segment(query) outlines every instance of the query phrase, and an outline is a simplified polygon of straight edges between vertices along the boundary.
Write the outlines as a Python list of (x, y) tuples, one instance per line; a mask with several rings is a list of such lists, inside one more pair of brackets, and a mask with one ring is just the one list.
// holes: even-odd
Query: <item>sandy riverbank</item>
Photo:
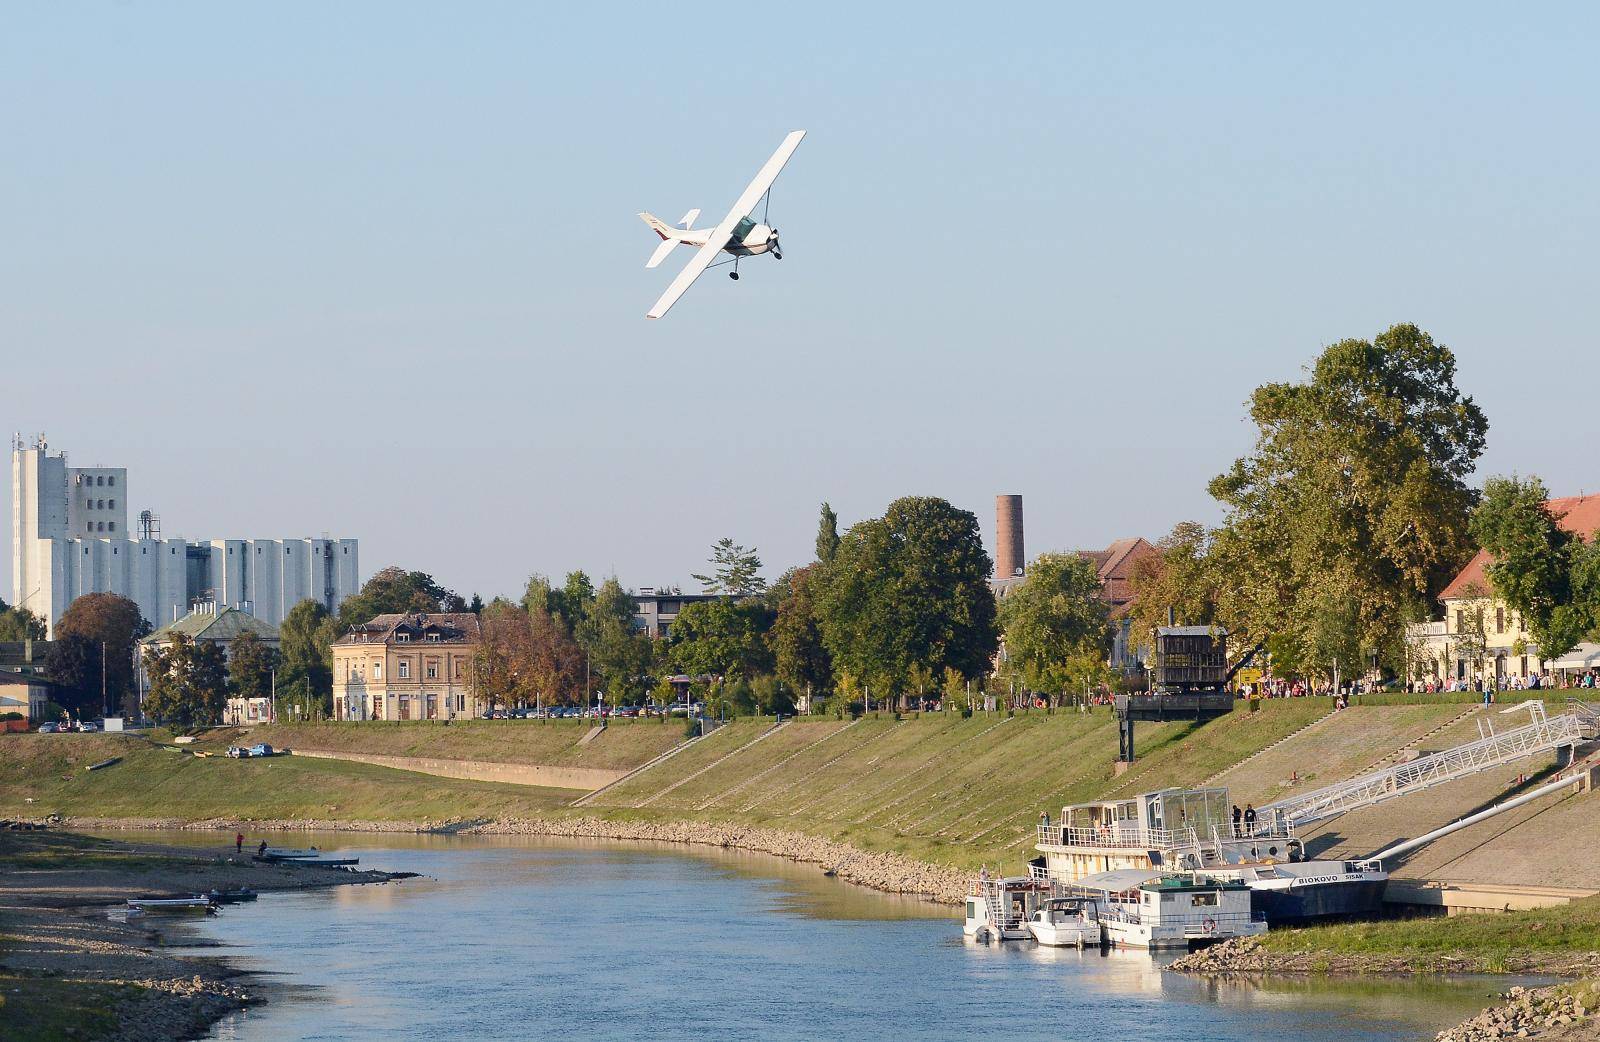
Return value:
[(216, 958), (179, 957), (163, 947), (170, 936), (182, 937), (181, 920), (154, 916), (126, 922), (108, 918), (108, 912), (136, 896), (185, 895), (217, 888), (271, 891), (383, 882), (393, 878), (385, 873), (257, 863), (219, 840), (216, 851), (116, 841), (54, 832), (0, 832), (0, 998), (0, 1017), (21, 1039), (54, 1037), (125, 1040), (132, 1042), (197, 1038), (221, 1017), (260, 998), (250, 977)]
[[(817, 864), (848, 882), (882, 892), (922, 896), (942, 904), (961, 905), (971, 881), (969, 874), (891, 853), (872, 852), (788, 830), (684, 820), (661, 822), (618, 820), (587, 816), (564, 818), (437, 822), (367, 822), (312, 819), (249, 821), (244, 828), (258, 832), (309, 831), (507, 835), (612, 839), (691, 844), (764, 853), (803, 863)], [(69, 828), (104, 830), (125, 829), (233, 830), (237, 821), (184, 821), (153, 819), (104, 819), (72, 818), (62, 823)]]

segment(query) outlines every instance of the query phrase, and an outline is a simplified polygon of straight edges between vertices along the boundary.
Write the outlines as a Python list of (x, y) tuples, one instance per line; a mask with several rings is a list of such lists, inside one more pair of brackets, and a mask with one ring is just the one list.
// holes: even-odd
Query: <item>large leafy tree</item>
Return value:
[(379, 571), (364, 584), (360, 592), (342, 603), (339, 613), (339, 633), (381, 614), (416, 612), (420, 613), (459, 612), (468, 609), (465, 600), (433, 579), (429, 574), (390, 566)]
[(794, 690), (821, 695), (831, 690), (833, 685), (833, 667), (817, 617), (817, 590), (823, 580), (823, 566), (819, 563), (790, 571), (779, 584), (780, 596), (769, 640), (774, 654), (776, 675)]
[(574, 635), (587, 656), (592, 678), (602, 684), (614, 703), (620, 703), (642, 695), (652, 658), (649, 638), (633, 628), (635, 602), (614, 576), (605, 580), (585, 608)]
[(1157, 553), (1140, 559), (1134, 566), (1131, 578), (1133, 599), (1130, 610), (1131, 628), (1137, 639), (1141, 639), (1167, 623), (1170, 614), (1180, 625), (1208, 625), (1215, 622), (1221, 584), (1210, 557), (1210, 532), (1198, 522), (1185, 521), (1177, 524), (1169, 534), (1155, 543)]
[(24, 607), (10, 607), (0, 598), (0, 641), (18, 642), (30, 639), (43, 641), (47, 632), (47, 626), (44, 620)]
[(562, 621), (546, 611), (529, 613), (530, 639), (530, 662), (536, 700), (542, 705), (579, 703), (583, 699), (584, 670), (584, 653)]
[(766, 632), (772, 623), (772, 613), (759, 601), (737, 602), (729, 597), (687, 604), (672, 625), (670, 662), (679, 672), (691, 675), (712, 675), (727, 679), (750, 678), (772, 670), (772, 657), (766, 641)]
[(709, 562), (712, 566), (710, 574), (693, 574), (693, 578), (701, 582), (706, 592), (740, 596), (747, 596), (762, 592), (767, 586), (759, 573), (762, 565), (757, 549), (735, 544), (731, 538), (725, 537), (713, 545)]
[(253, 633), (247, 632), (232, 641), (227, 654), (227, 667), (229, 688), (234, 695), (245, 698), (270, 697), (273, 692), (273, 677), (280, 660), (280, 652)]
[[(113, 593), (91, 593), (79, 597), (73, 601), (56, 625), (56, 638), (79, 637), (91, 643), (104, 658), (104, 687), (108, 711), (114, 711), (122, 705), (125, 713), (131, 714), (136, 696), (134, 680), (133, 651), (135, 643), (150, 632), (150, 627), (134, 601)], [(100, 671), (96, 669), (94, 678), (98, 681)]]
[(1589, 533), (1589, 540), (1564, 529), (1545, 503), (1548, 493), (1539, 478), (1496, 477), (1486, 481), (1482, 500), (1472, 517), (1471, 530), (1480, 545), (1494, 558), (1485, 569), (1494, 593), (1523, 616), (1543, 658), (1555, 659), (1569, 651), (1600, 625), (1600, 533)]
[(144, 708), (148, 716), (183, 728), (215, 723), (220, 719), (227, 695), (227, 672), (224, 654), (213, 641), (194, 641), (179, 633), (171, 644), (152, 650), (146, 658), (146, 670), (150, 680), (150, 688), (145, 697)]
[(320, 706), (325, 713), (331, 708), (332, 682), (332, 644), (342, 631), (326, 608), (318, 601), (307, 599), (293, 606), (279, 627), (280, 647), (279, 694), (309, 706)]
[(892, 503), (883, 518), (859, 522), (845, 533), (818, 592), (817, 612), (823, 639), (837, 670), (847, 673), (853, 682), (870, 684), (875, 691), (903, 692), (914, 667), (921, 667), (940, 677), (948, 667), (971, 679), (986, 673), (997, 645), (995, 600), (986, 582), (993, 566), (983, 548), (977, 517), (937, 497), (906, 497)]
[(481, 640), (474, 654), (474, 682), (476, 694), (487, 702), (489, 709), (531, 700), (535, 689), (531, 625), (528, 613), (510, 602), (497, 599), (485, 608), (480, 617)]
[(1097, 569), (1090, 560), (1075, 554), (1046, 554), (1039, 556), (1026, 571), (1024, 580), (1009, 592), (999, 607), (999, 620), (1004, 632), (1007, 660), (1031, 689), (1064, 693), (1071, 683), (1099, 670), (1108, 649), (1110, 634), (1107, 605), (1102, 596)]
[(1454, 354), (1415, 326), (1402, 323), (1369, 340), (1341, 340), (1322, 351), (1304, 382), (1263, 384), (1250, 398), (1250, 417), (1258, 429), (1254, 451), (1210, 483), (1210, 492), (1228, 508), (1226, 523), (1215, 535), (1210, 554), (1225, 582), (1221, 614), (1250, 637), (1274, 637), (1274, 651), (1311, 672), (1327, 672), (1334, 659), (1354, 663), (1375, 652), (1396, 666), (1403, 658), (1403, 624), (1426, 615), (1434, 598), (1472, 551), (1467, 521), (1476, 497), (1466, 482), (1483, 450), (1488, 423), (1476, 403), (1457, 388)]
[(45, 673), (55, 685), (54, 700), (75, 716), (82, 718), (97, 716), (104, 710), (101, 683), (101, 648), (99, 643), (79, 634), (66, 634), (52, 642), (45, 659)]

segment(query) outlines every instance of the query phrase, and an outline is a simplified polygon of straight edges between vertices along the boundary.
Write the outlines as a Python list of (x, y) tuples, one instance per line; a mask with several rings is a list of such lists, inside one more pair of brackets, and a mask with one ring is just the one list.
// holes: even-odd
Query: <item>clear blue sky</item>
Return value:
[[(13, 5), (0, 28), (0, 319), (7, 430), (44, 430), (79, 463), (129, 466), (131, 505), (162, 513), (168, 536), (358, 536), (365, 571), (400, 562), (466, 592), (514, 593), (528, 571), (612, 573), (629, 585), (684, 582), (720, 535), (760, 546), (771, 573), (809, 558), (818, 502), (830, 499), (848, 524), (909, 493), (942, 495), (977, 512), (990, 539), (995, 493), (1025, 494), (1029, 553), (1161, 534), (1179, 519), (1217, 520), (1204, 483), (1250, 444), (1241, 403), (1258, 382), (1294, 377), (1325, 343), (1413, 320), (1450, 346), (1492, 425), (1483, 472), (1538, 472), (1558, 494), (1600, 489), (1595, 337), (1600, 15), (1588, 5), (1363, 5), (1287, 10), (1281, 5), (924, 5), (881, 12), (871, 5), (417, 5), (390, 3)], [(788, 129), (810, 132), (773, 195), (787, 258), (757, 260), (737, 286), (714, 271), (661, 323), (642, 318), (672, 270), (642, 268), (656, 241), (634, 214), (722, 213)]]

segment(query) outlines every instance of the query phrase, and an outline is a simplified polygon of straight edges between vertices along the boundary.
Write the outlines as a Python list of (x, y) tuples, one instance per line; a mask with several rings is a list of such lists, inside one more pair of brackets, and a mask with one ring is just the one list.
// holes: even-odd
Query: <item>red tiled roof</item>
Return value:
[[(1558, 517), (1560, 528), (1586, 539), (1591, 538), (1600, 527), (1600, 493), (1582, 496), (1557, 498), (1545, 501), (1546, 508)], [(1480, 550), (1440, 594), (1441, 601), (1470, 597), (1476, 592), (1488, 593), (1492, 588), (1486, 570), (1494, 558), (1486, 551)]]
[(1113, 610), (1113, 614), (1131, 602), (1133, 596), (1132, 579), (1135, 567), (1139, 561), (1157, 552), (1154, 546), (1141, 536), (1117, 540), (1101, 551), (1078, 551), (1079, 555), (1095, 563), (1106, 601)]

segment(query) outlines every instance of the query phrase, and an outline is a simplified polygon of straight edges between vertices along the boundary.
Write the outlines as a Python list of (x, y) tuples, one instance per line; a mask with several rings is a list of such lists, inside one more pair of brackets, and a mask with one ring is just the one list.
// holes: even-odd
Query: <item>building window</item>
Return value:
[(382, 679), (382, 663), (378, 661), (374, 661), (372, 668), (372, 671), (374, 679)]
[(398, 642), (410, 642), (410, 634), (406, 632), (397, 632), (394, 639)]
[(114, 498), (109, 500), (108, 499), (109, 508), (115, 510), (116, 508), (116, 503)]
[(89, 533), (93, 532), (93, 522), (85, 522), (85, 531)]
[(104, 476), (96, 476), (96, 484), (102, 486), (103, 486), (104, 482)]
[(454, 678), (459, 679), (462, 673), (462, 661), (459, 657), (453, 660), (453, 674)]
[(114, 487), (115, 485), (115, 476), (113, 475), (108, 477), (107, 482), (109, 486)]
[(458, 694), (456, 697), (456, 707), (457, 711), (465, 711), (465, 700), (464, 695)]
[(1458, 633), (1464, 633), (1466, 630), (1465, 615), (1465, 610), (1458, 609), (1456, 615), (1456, 629)]
[(426, 678), (432, 680), (438, 679), (438, 666), (436, 661), (430, 660), (426, 665)]
[(116, 530), (116, 523), (116, 521), (109, 522), (109, 531), (114, 533)]
[(398, 664), (399, 678), (404, 679), (408, 679), (410, 674), (408, 660), (401, 660)]
[(1505, 633), (1505, 615), (1503, 607), (1496, 607), (1496, 633)]

